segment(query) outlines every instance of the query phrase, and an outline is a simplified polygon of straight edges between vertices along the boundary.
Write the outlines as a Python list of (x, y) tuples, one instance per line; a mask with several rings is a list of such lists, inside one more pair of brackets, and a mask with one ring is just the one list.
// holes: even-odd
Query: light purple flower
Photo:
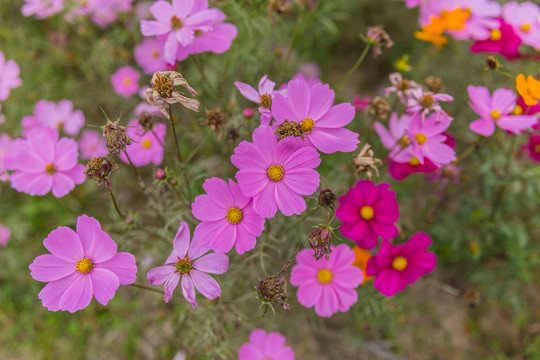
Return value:
[(195, 289), (208, 299), (215, 299), (221, 295), (221, 290), (219, 284), (211, 277), (205, 273), (222, 274), (226, 272), (229, 264), (229, 260), (227, 256), (223, 254), (212, 253), (205, 255), (209, 250), (201, 245), (202, 244), (194, 239), (190, 242), (190, 232), (187, 222), (182, 222), (174, 239), (173, 244), (173, 250), (165, 262), (165, 265), (151, 269), (147, 274), (147, 279), (151, 285), (160, 285), (164, 283), (164, 298), (165, 302), (169, 302), (172, 297), (172, 292), (177, 286), (181, 277), (181, 284), (184, 297), (195, 309), (197, 306)]
[(271, 108), (275, 93), (274, 90), (276, 83), (267, 78), (267, 75), (264, 75), (259, 82), (258, 91), (254, 89), (251, 85), (241, 82), (235, 82), (234, 84), (243, 96), (249, 100), (259, 105), (259, 111), (261, 115), (261, 125), (268, 125), (272, 118)]
[(516, 3), (518, 2), (509, 2), (503, 5), (502, 12), (503, 18), (506, 23), (512, 26), (513, 29), (525, 44), (532, 46), (536, 49), (540, 48), (540, 22), (539, 18), (540, 14), (540, 8), (537, 4), (530, 2)]
[(85, 117), (81, 110), (74, 110), (72, 102), (68, 100), (62, 100), (57, 103), (40, 99), (36, 105), (33, 115), (23, 117), (21, 124), (24, 130), (22, 134), (26, 134), (29, 130), (38, 128), (48, 127), (72, 136), (76, 136), (85, 123)]
[(249, 342), (243, 344), (240, 349), (239, 352), (238, 360), (295, 360), (295, 356), (291, 347), (285, 346), (286, 340), (284, 336), (277, 332), (272, 332), (267, 334), (263, 329), (254, 329), (250, 335)]
[(165, 60), (163, 54), (164, 42), (156, 38), (144, 38), (141, 44), (137, 45), (134, 50), (134, 57), (138, 64), (146, 74), (151, 75), (155, 72), (158, 71), (174, 70), (175, 66), (169, 66)]
[(7, 181), (9, 178), (9, 176), (3, 165), (3, 160), (6, 154), (8, 153), (11, 142), (11, 138), (6, 134), (1, 134), (0, 137), (0, 181), (3, 182)]
[(23, 83), (19, 76), (20, 74), (20, 70), (18, 64), (13, 60), (6, 60), (4, 55), (0, 50), (0, 101), (3, 101), (7, 99), (12, 89), (18, 87)]
[(81, 159), (85, 160), (89, 160), (95, 157), (102, 157), (107, 155), (108, 151), (106, 147), (106, 139), (101, 137), (99, 133), (91, 130), (84, 130), (79, 141), (79, 145), (81, 152)]
[(228, 253), (234, 245), (236, 252), (241, 254), (254, 248), (256, 243), (256, 239), (263, 232), (265, 220), (253, 210), (253, 203), (251, 198), (244, 196), (238, 184), (229, 179), (229, 185), (223, 180), (215, 177), (206, 180), (203, 186), (207, 194), (198, 196), (192, 206), (194, 217), (201, 221), (194, 230), (194, 239), (200, 241), (202, 245), (211, 249), (218, 253)]
[(389, 75), (389, 79), (392, 85), (392, 86), (385, 88), (385, 95), (387, 98), (390, 94), (395, 93), (400, 101), (404, 104), (406, 104), (411, 92), (414, 90), (421, 90), (421, 86), (415, 82), (408, 79), (404, 79), (400, 73), (396, 72)]
[(8, 243), (11, 236), (11, 232), (10, 229), (0, 224), (0, 247), (5, 247)]
[(63, 10), (64, 4), (64, 0), (25, 0), (25, 4), (21, 8), (21, 13), (26, 17), (34, 15), (39, 19), (44, 19), (52, 16), (59, 12)]
[[(225, 14), (220, 12), (218, 17), (216, 18), (211, 31), (205, 32), (196, 32), (194, 42), (190, 45), (186, 47), (179, 45), (175, 60), (181, 61), (185, 60), (190, 55), (199, 53), (210, 52), (218, 54), (222, 54), (230, 49), (232, 42), (237, 37), (237, 29), (235, 25), (222, 22), (225, 18)], [(205, 3), (202, 0), (200, 4)]]
[(51, 254), (38, 256), (30, 266), (31, 275), (36, 281), (49, 282), (41, 291), (38, 296), (42, 301), (43, 306), (52, 311), (68, 311), (72, 313), (88, 306), (93, 296), (101, 305), (106, 305), (114, 296), (120, 285), (126, 285), (134, 283), (136, 279), (137, 268), (135, 258), (132, 254), (125, 252), (117, 253), (117, 245), (111, 237), (101, 229), (100, 223), (94, 218), (83, 215), (77, 218), (76, 232), (67, 227), (60, 227), (50, 233), (43, 243)]
[[(146, 132), (140, 125), (137, 119), (129, 121), (126, 132), (134, 142), (126, 147), (126, 151), (135, 166), (144, 166), (152, 163), (158, 167), (163, 161), (164, 149), (162, 144), (164, 144), (166, 133), (166, 125), (161, 123), (156, 123), (151, 131)], [(123, 151), (120, 155), (121, 160), (128, 164), (130, 162)]]
[(294, 137), (287, 137), (278, 142), (275, 133), (269, 126), (261, 125), (253, 132), (253, 143), (244, 140), (235, 148), (235, 152), (231, 159), (232, 163), (240, 170), (235, 174), (244, 196), (253, 197), (253, 209), (262, 217), (271, 218), (275, 215), (278, 209), (285, 215), (301, 214), (306, 208), (306, 204), (302, 196), (312, 195), (317, 189), (319, 185), (319, 173), (314, 170), (320, 163), (320, 156), (314, 148), (305, 146), (302, 139)]
[(125, 66), (118, 69), (111, 77), (111, 82), (113, 86), (116, 93), (124, 97), (128, 98), (138, 93), (139, 87), (138, 83), (140, 75), (138, 71), (129, 66)]
[[(435, 112), (441, 114), (443, 111), (439, 103), (440, 102), (452, 102), (454, 98), (450, 95), (446, 94), (435, 94), (429, 91), (425, 92), (420, 88), (415, 88), (409, 92), (406, 104), (408, 113), (413, 114), (419, 112), (423, 115), (426, 115), (430, 112)], [(444, 116), (447, 120), (451, 119), (448, 115)]]

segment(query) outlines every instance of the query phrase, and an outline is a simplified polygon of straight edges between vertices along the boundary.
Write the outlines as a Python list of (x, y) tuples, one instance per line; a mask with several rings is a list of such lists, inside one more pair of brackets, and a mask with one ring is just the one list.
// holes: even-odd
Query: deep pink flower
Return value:
[(521, 39), (524, 43), (533, 47), (536, 49), (540, 48), (540, 24), (539, 19), (540, 13), (540, 9), (537, 4), (530, 2), (516, 3), (518, 2), (510, 2), (503, 5), (502, 11), (502, 15), (505, 22), (512, 26), (515, 32)]
[(44, 195), (52, 190), (53, 195), (58, 198), (66, 195), (78, 184), (83, 183), (85, 179), (84, 166), (77, 163), (78, 157), (78, 145), (75, 140), (68, 138), (60, 138), (56, 130), (48, 128), (30, 130), (25, 139), (16, 139), (12, 141), (9, 151), (5, 156), (3, 164), (5, 169), (15, 171), (9, 176), (12, 187), (18, 191), (33, 195)]
[(295, 360), (295, 356), (291, 347), (285, 345), (286, 340), (284, 336), (277, 332), (272, 332), (267, 334), (263, 329), (254, 329), (250, 335), (250, 342), (243, 344), (240, 349), (239, 352), (238, 360), (267, 360), (271, 359), (276, 360)]
[(389, 167), (389, 172), (391, 176), (395, 179), (399, 181), (405, 179), (410, 175), (414, 173), (431, 173), (438, 169), (437, 165), (434, 164), (429, 158), (425, 158), (423, 164), (421, 164), (416, 157), (411, 154), (408, 162), (404, 163), (400, 163), (393, 161), (390, 162)]
[(368, 107), (371, 100), (372, 99), (368, 96), (361, 97), (355, 96), (352, 103), (354, 107), (357, 114), (360, 114), (364, 112)]
[(336, 211), (336, 217), (343, 222), (340, 228), (343, 235), (355, 241), (362, 249), (372, 249), (378, 245), (378, 235), (387, 240), (391, 239), (398, 235), (398, 228), (393, 224), (398, 221), (400, 214), (394, 191), (389, 191), (390, 185), (386, 183), (381, 184), (377, 186), (371, 181), (367, 180), (361, 180), (346, 194), (342, 195), (339, 200), (339, 205)]
[(253, 197), (253, 208), (261, 217), (272, 218), (279, 209), (285, 215), (301, 214), (306, 208), (306, 204), (302, 196), (312, 195), (317, 189), (319, 185), (319, 173), (314, 170), (320, 163), (320, 156), (314, 148), (305, 146), (302, 139), (294, 137), (287, 137), (278, 142), (275, 133), (269, 126), (261, 125), (253, 132), (253, 143), (242, 141), (235, 149), (231, 161), (239, 170), (236, 175), (237, 180), (244, 195), (248, 197)]
[(413, 235), (407, 243), (396, 245), (391, 244), (387, 241), (383, 241), (378, 254), (370, 258), (367, 265), (366, 275), (371, 276), (376, 276), (374, 283), (374, 287), (386, 296), (390, 297), (396, 293), (403, 290), (410, 284), (414, 283), (423, 275), (431, 272), (435, 269), (436, 263), (436, 256), (432, 253), (426, 250), (432, 243), (431, 238), (426, 234), (421, 232)]
[(9, 178), (9, 176), (3, 165), (3, 160), (6, 154), (8, 153), (11, 142), (11, 138), (6, 134), (1, 134), (0, 137), (0, 181), (3, 182), (7, 181)]
[(11, 232), (10, 229), (0, 224), (0, 247), (5, 247), (8, 243), (11, 236)]
[(511, 114), (516, 115), (533, 115), (539, 113), (540, 113), (540, 102), (539, 104), (530, 106), (525, 104), (524, 98), (520, 96), (517, 101), (516, 106)]
[(540, 162), (540, 135), (531, 135), (529, 138), (529, 142), (526, 146), (529, 152), (529, 157), (537, 162)]
[(184, 297), (191, 304), (193, 308), (197, 307), (195, 288), (207, 299), (215, 299), (221, 295), (221, 290), (219, 284), (211, 277), (205, 273), (222, 274), (226, 272), (229, 264), (229, 260), (227, 256), (223, 254), (212, 253), (205, 255), (209, 250), (203, 247), (201, 243), (195, 240), (190, 242), (190, 232), (187, 222), (182, 222), (174, 239), (173, 244), (173, 250), (166, 260), (165, 265), (151, 269), (147, 274), (147, 279), (151, 285), (160, 285), (164, 283), (164, 298), (165, 302), (169, 302), (172, 297), (172, 292), (177, 286), (181, 277), (181, 284)]
[(271, 109), (275, 92), (274, 91), (276, 83), (267, 78), (267, 75), (264, 75), (259, 82), (258, 91), (248, 84), (240, 82), (235, 82), (234, 84), (243, 96), (249, 100), (254, 102), (259, 105), (258, 109), (261, 115), (261, 125), (268, 125), (272, 118)]
[(39, 19), (44, 19), (52, 16), (59, 12), (63, 10), (64, 4), (64, 0), (25, 0), (25, 4), (21, 8), (21, 13), (26, 17), (34, 15)]
[[(152, 163), (157, 166), (161, 164), (163, 159), (164, 151), (162, 144), (164, 144), (166, 133), (166, 125), (161, 123), (156, 123), (151, 131), (146, 132), (140, 125), (137, 119), (135, 119), (128, 122), (127, 128), (126, 132), (134, 142), (126, 147), (126, 151), (135, 166), (144, 166)], [(128, 164), (130, 162), (123, 151), (120, 155), (121, 160)]]
[(474, 86), (470, 85), (468, 88), (468, 93), (471, 100), (468, 105), (482, 118), (476, 120), (469, 124), (471, 131), (484, 136), (490, 136), (495, 132), (495, 123), (502, 129), (514, 134), (518, 134), (537, 123), (536, 117), (527, 115), (511, 115), (515, 108), (517, 98), (513, 90), (501, 88), (496, 90), (491, 96), (489, 91), (486, 87)]
[(24, 130), (22, 134), (26, 134), (31, 129), (47, 127), (55, 129), (59, 132), (64, 132), (64, 133), (72, 136), (76, 136), (85, 123), (85, 117), (81, 110), (74, 110), (72, 102), (68, 100), (62, 100), (57, 103), (44, 100), (40, 100), (36, 105), (33, 115), (23, 117), (21, 124)]
[(118, 69), (111, 77), (111, 82), (114, 88), (114, 90), (117, 94), (122, 96), (128, 98), (138, 93), (139, 87), (138, 83), (140, 75), (138, 71), (129, 66), (125, 66)]
[(146, 74), (151, 75), (155, 72), (158, 71), (174, 70), (175, 66), (168, 65), (164, 58), (163, 54), (164, 42), (156, 38), (144, 38), (140, 44), (135, 47), (134, 52), (134, 57), (138, 64)]
[(317, 83), (311, 86), (304, 80), (291, 80), (287, 86), (287, 95), (276, 93), (272, 106), (272, 114), (278, 126), (286, 120), (300, 123), (305, 136), (306, 143), (316, 148), (323, 153), (346, 152), (354, 151), (359, 143), (358, 134), (344, 128), (348, 124), (355, 118), (355, 108), (349, 103), (342, 103), (334, 106), (334, 92), (327, 84)]
[(6, 60), (4, 55), (0, 50), (0, 101), (3, 101), (7, 99), (12, 89), (18, 87), (23, 83), (19, 76), (20, 74), (20, 70), (18, 64), (13, 60)]
[(194, 230), (194, 239), (200, 241), (203, 246), (211, 249), (218, 253), (228, 253), (234, 245), (237, 252), (241, 254), (254, 248), (256, 243), (256, 239), (264, 229), (264, 219), (253, 210), (253, 203), (251, 198), (244, 196), (238, 184), (230, 179), (228, 185), (224, 180), (214, 177), (205, 181), (203, 187), (207, 194), (198, 196), (192, 206), (194, 217), (201, 221)]
[(52, 311), (68, 311), (72, 313), (88, 306), (93, 296), (101, 305), (107, 305), (109, 300), (113, 298), (120, 285), (126, 285), (134, 283), (136, 279), (137, 268), (135, 258), (132, 254), (125, 252), (117, 253), (117, 245), (111, 237), (101, 229), (100, 223), (94, 218), (83, 215), (77, 218), (76, 232), (67, 227), (60, 227), (52, 231), (44, 241), (44, 246), (52, 253), (38, 256), (30, 266), (31, 275), (36, 281), (49, 282), (41, 291), (38, 296), (42, 301), (43, 306)]
[(254, 116), (254, 112), (252, 108), (245, 108), (242, 113), (242, 114), (245, 118), (250, 119)]
[(100, 134), (92, 130), (84, 130), (79, 141), (79, 145), (81, 152), (81, 159), (85, 160), (89, 160), (95, 157), (102, 157), (107, 155), (108, 151), (106, 147), (106, 139), (101, 137)]
[(500, 54), (510, 60), (520, 58), (519, 48), (522, 43), (521, 39), (515, 32), (512, 27), (501, 19), (499, 19), (499, 25), (495, 28), (491, 29), (490, 36), (488, 39), (475, 42), (471, 47), (471, 51), (475, 53), (481, 52), (496, 53)]
[(298, 287), (297, 297), (300, 304), (308, 308), (315, 306), (315, 312), (322, 317), (329, 317), (338, 311), (345, 312), (358, 301), (358, 295), (355, 289), (363, 282), (364, 275), (361, 269), (353, 264), (355, 260), (355, 254), (353, 250), (343, 243), (333, 248), (328, 260), (324, 258), (315, 261), (313, 249), (305, 249), (299, 252), (296, 258), (297, 264), (292, 268), (290, 280), (291, 284)]

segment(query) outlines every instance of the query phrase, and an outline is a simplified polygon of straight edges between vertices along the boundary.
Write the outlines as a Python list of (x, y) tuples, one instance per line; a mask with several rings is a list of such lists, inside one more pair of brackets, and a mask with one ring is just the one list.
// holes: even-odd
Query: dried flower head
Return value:
[(95, 157), (89, 161), (84, 172), (85, 176), (89, 179), (94, 180), (99, 185), (104, 185), (108, 188), (110, 188), (110, 183), (109, 176), (111, 172), (121, 167), (106, 157)]
[(329, 189), (323, 189), (319, 194), (319, 205), (326, 208), (334, 208), (335, 204), (336, 198), (335, 194)]
[(386, 119), (390, 113), (392, 109), (390, 105), (387, 100), (381, 97), (377, 96), (377, 97), (373, 98), (371, 102), (370, 107), (369, 114), (374, 117), (382, 119)]
[(214, 133), (218, 136), (218, 140), (221, 140), (223, 133), (223, 125), (228, 121), (228, 117), (225, 112), (221, 109), (213, 109), (206, 111), (206, 120), (200, 123), (203, 125), (208, 125)]
[(492, 70), (494, 71), (498, 69), (499, 69), (500, 65), (497, 59), (493, 56), (488, 56), (486, 59), (486, 65), (488, 70)]
[(378, 26), (369, 27), (367, 33), (366, 37), (368, 42), (373, 48), (373, 56), (377, 57), (382, 54), (382, 46), (389, 48), (393, 46), (393, 42), (388, 34), (384, 29), (382, 25), (376, 25)]
[(441, 93), (444, 89), (444, 84), (442, 79), (438, 77), (433, 76), (429, 76), (425, 78), (424, 83), (429, 90), (434, 93)]
[(181, 86), (188, 90), (194, 97), (197, 94), (195, 90), (189, 86), (188, 82), (183, 77), (180, 73), (173, 71), (159, 71), (154, 73), (151, 82), (151, 87), (146, 92), (146, 101), (150, 104), (158, 107), (165, 117), (170, 118), (166, 105), (169, 104), (179, 103), (191, 110), (198, 112), (199, 108), (199, 101), (182, 95), (176, 91), (176, 86)]
[(365, 172), (368, 178), (371, 180), (373, 175), (372, 170), (374, 171), (376, 176), (380, 176), (377, 166), (382, 164), (382, 161), (379, 159), (374, 157), (374, 153), (372, 149), (371, 150), (371, 145), (366, 143), (362, 148), (358, 154), (354, 157), (353, 162), (356, 168), (356, 177), (360, 172)]
[(259, 297), (264, 304), (275, 303), (280, 305), (286, 310), (290, 310), (290, 306), (286, 302), (288, 299), (287, 287), (288, 281), (286, 277), (282, 276), (287, 270), (298, 251), (298, 247), (293, 255), (283, 267), (276, 273), (268, 277), (264, 280), (260, 282), (260, 285), (256, 287), (259, 294)]
[(332, 251), (331, 248), (331, 232), (330, 228), (326, 225), (319, 225), (319, 227), (309, 235), (308, 239), (311, 247), (314, 251), (314, 256), (316, 260), (320, 259), (324, 256), (328, 260)]
[(275, 133), (279, 136), (279, 140), (283, 139), (283, 138), (291, 136), (298, 137), (304, 139), (304, 133), (302, 129), (301, 123), (286, 120), (276, 128)]
[(239, 138), (239, 134), (236, 128), (231, 128), (227, 133), (227, 138), (232, 141), (234, 141), (238, 139)]
[(138, 119), (139, 124), (145, 132), (152, 130), (154, 124), (156, 120), (154, 116), (147, 112), (142, 112)]
[(126, 134), (126, 128), (122, 126), (118, 125), (119, 120), (112, 122), (107, 118), (107, 124), (102, 127), (103, 134), (107, 141), (107, 148), (110, 153), (119, 154), (125, 150), (126, 146), (131, 144), (133, 142), (131, 138)]
[(268, 8), (269, 10), (278, 14), (290, 14), (292, 7), (293, 1), (291, 0), (270, 0), (268, 4)]

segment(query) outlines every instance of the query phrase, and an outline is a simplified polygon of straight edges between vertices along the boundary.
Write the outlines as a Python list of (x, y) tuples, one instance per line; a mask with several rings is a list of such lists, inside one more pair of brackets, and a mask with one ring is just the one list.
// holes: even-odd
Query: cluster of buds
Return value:
[(390, 48), (394, 44), (387, 32), (384, 29), (382, 25), (376, 25), (378, 26), (369, 27), (367, 31), (366, 38), (367, 43), (373, 47), (373, 57), (379, 57), (382, 53), (382, 47)]
[(278, 136), (280, 140), (287, 137), (291, 136), (298, 137), (304, 139), (304, 132), (300, 123), (286, 120), (276, 128), (275, 132)]
[(356, 167), (356, 177), (362, 172), (366, 173), (367, 177), (371, 180), (373, 175), (372, 170), (378, 178), (380, 175), (377, 166), (380, 166), (383, 162), (379, 159), (374, 157), (374, 153), (370, 145), (366, 143), (359, 152), (353, 159), (354, 166)]
[(331, 251), (331, 228), (327, 225), (319, 225), (316, 230), (311, 233), (308, 237), (311, 248), (314, 250), (314, 256), (316, 260), (320, 259), (324, 256), (328, 261)]
[(105, 185), (110, 190), (110, 183), (109, 176), (111, 172), (121, 167), (106, 157), (95, 157), (89, 161), (85, 168), (84, 173), (87, 178), (95, 181), (99, 185)]
[(173, 71), (159, 71), (154, 73), (151, 82), (151, 87), (146, 92), (146, 99), (148, 103), (154, 106), (157, 106), (167, 119), (170, 119), (167, 105), (178, 103), (191, 110), (198, 112), (199, 108), (199, 101), (182, 95), (176, 91), (176, 86), (181, 86), (188, 90), (194, 97), (198, 93), (190, 86), (180, 73)]

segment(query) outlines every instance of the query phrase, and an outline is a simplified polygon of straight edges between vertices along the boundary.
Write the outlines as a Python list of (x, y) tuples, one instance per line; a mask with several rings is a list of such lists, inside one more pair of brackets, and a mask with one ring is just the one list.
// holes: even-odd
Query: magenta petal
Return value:
[(264, 354), (256, 347), (250, 343), (244, 343), (241, 347), (239, 351), (239, 355), (238, 360), (247, 360), (260, 359), (264, 359)]
[(229, 251), (234, 246), (235, 236), (233, 225), (224, 219), (220, 221), (204, 221), (198, 224), (194, 233), (194, 240), (199, 241), (203, 246), (213, 250), (216, 252), (225, 253)]
[(92, 298), (93, 292), (93, 286), (90, 274), (81, 274), (78, 278), (73, 281), (66, 289), (64, 293), (61, 297), (58, 304), (60, 309), (72, 313), (76, 311), (80, 310), (88, 306)]
[(221, 290), (218, 284), (215, 279), (204, 273), (197, 270), (193, 270), (189, 273), (197, 290), (204, 296), (209, 299), (215, 299), (221, 295)]
[(116, 274), (119, 279), (120, 285), (128, 285), (134, 283), (136, 280), (136, 274), (138, 270), (136, 265), (136, 261), (134, 255), (126, 252), (119, 252), (110, 259), (95, 266), (106, 269), (111, 271)]
[(320, 119), (324, 114), (326, 114), (333, 104), (335, 95), (333, 90), (330, 89), (328, 84), (317, 83), (313, 85), (310, 90), (311, 94), (311, 99), (308, 113), (308, 117), (316, 121)]
[(196, 297), (195, 288), (192, 280), (188, 274), (183, 274), (181, 284), (184, 297), (192, 306), (195, 309), (198, 305), (196, 301)]
[[(235, 244), (235, 249), (238, 254), (242, 254), (254, 248), (256, 244), (256, 236), (247, 231), (245, 225), (240, 225), (236, 227), (237, 232), (237, 236)], [(257, 214), (256, 217), (260, 218)]]
[(374, 283), (374, 287), (378, 290), (384, 295), (389, 297), (393, 296), (397, 292), (404, 290), (408, 284), (404, 280), (399, 272), (395, 270), (391, 269), (385, 269), (375, 278)]
[(212, 253), (201, 257), (193, 263), (193, 267), (198, 270), (209, 273), (218, 274), (222, 274), (226, 272), (228, 268), (229, 264), (229, 259), (227, 255), (216, 253)]
[(192, 204), (192, 210), (193, 214), (198, 220), (205, 221), (217, 221), (225, 218), (228, 209), (226, 209), (221, 206), (217, 205), (209, 195), (200, 195), (195, 198), (195, 200)]
[(225, 209), (228, 209), (233, 206), (234, 201), (231, 192), (227, 183), (223, 180), (214, 176), (213, 178), (208, 179), (204, 182), (203, 187), (212, 200), (217, 204)]
[(340, 128), (347, 125), (354, 119), (355, 115), (355, 110), (353, 106), (349, 103), (342, 103), (334, 106), (322, 116), (315, 122), (316, 127), (329, 128)]
[(147, 273), (147, 279), (151, 285), (161, 285), (171, 277), (176, 271), (176, 267), (171, 265), (162, 266), (150, 269)]
[(173, 241), (174, 252), (178, 258), (184, 258), (186, 255), (190, 246), (190, 234), (188, 224), (185, 222), (181, 222), (181, 223)]
[(76, 261), (68, 261), (51, 254), (45, 254), (37, 257), (29, 267), (31, 271), (31, 275), (35, 280), (43, 282), (49, 282), (61, 279), (70, 275), (76, 271)]
[(286, 120), (300, 122), (305, 119), (298, 118), (292, 107), (292, 105), (288, 99), (280, 93), (276, 93), (272, 103), (272, 115), (278, 124), (282, 123)]
[(350, 152), (355, 151), (359, 143), (358, 134), (343, 128), (316, 128), (309, 134), (309, 139), (318, 150), (324, 153), (330, 154), (338, 151), (343, 152)]
[(164, 301), (167, 303), (171, 300), (173, 291), (177, 286), (180, 278), (180, 274), (179, 272), (175, 272), (170, 276), (169, 276), (165, 283), (164, 288)]
[(296, 193), (288, 187), (286, 183), (282, 182), (277, 184), (276, 187), (275, 197), (277, 205), (280, 211), (286, 216), (290, 216), (294, 214), (299, 215), (303, 213), (306, 209), (306, 204), (302, 196)]
[(386, 240), (389, 240), (397, 236), (399, 232), (396, 226), (395, 225), (386, 223), (385, 223), (374, 219), (370, 221), (370, 225), (374, 232)]
[(314, 280), (311, 282), (305, 282), (298, 288), (297, 295), (299, 303), (307, 308), (315, 306), (319, 303), (321, 297), (324, 291), (323, 287), (318, 283)]
[(349, 268), (342, 269), (338, 272), (335, 272), (332, 278), (332, 284), (336, 283), (344, 288), (355, 288), (362, 284), (363, 280), (363, 273), (361, 269), (351, 264)]
[(68, 262), (78, 261), (84, 257), (83, 249), (80, 241), (76, 233), (71, 229), (67, 227), (59, 227), (52, 231), (44, 241), (44, 246), (54, 255)]
[(82, 245), (85, 256), (89, 258), (94, 262), (100, 263), (111, 259), (117, 252), (117, 245), (108, 234), (102, 231), (100, 224), (95, 218), (84, 215), (78, 217), (76, 231), (77, 229), (77, 235)]
[(80, 275), (81, 274), (75, 271), (70, 275), (66, 277), (59, 280), (53, 281), (49, 283), (42, 289), (38, 295), (38, 298), (42, 300), (42, 305), (50, 311), (56, 311), (61, 310), (59, 304), (60, 298), (62, 297), (66, 290), (75, 280), (79, 278)]
[(386, 198), (377, 202), (373, 208), (374, 208), (375, 219), (379, 221), (387, 223), (391, 223), (396, 222), (399, 218), (399, 211), (398, 204), (396, 200), (392, 198)]
[(234, 84), (236, 87), (244, 97), (253, 102), (258, 103), (259, 103), (260, 99), (259, 93), (250, 85), (245, 83), (239, 82), (235, 82)]
[(493, 121), (489, 120), (482, 119), (478, 119), (469, 124), (469, 126), (470, 130), (478, 134), (485, 136), (490, 136), (494, 133), (495, 129), (495, 124)]
[(276, 202), (275, 195), (276, 183), (272, 181), (268, 181), (267, 185), (265, 187), (262, 192), (254, 197), (253, 207), (256, 212), (262, 217), (268, 218), (272, 218), (276, 214), (278, 206)]
[(94, 296), (98, 302), (105, 306), (108, 304), (109, 300), (113, 298), (117, 289), (118, 289), (120, 284), (118, 277), (114, 273), (106, 269), (98, 268), (92, 270), (90, 278), (91, 278), (93, 285), (93, 292)]
[(339, 294), (338, 301), (339, 302), (338, 309), (339, 311), (344, 312), (348, 311), (352, 305), (358, 301), (358, 294), (355, 289), (347, 288), (343, 288), (337, 285), (332, 285), (335, 291), (335, 292)]

